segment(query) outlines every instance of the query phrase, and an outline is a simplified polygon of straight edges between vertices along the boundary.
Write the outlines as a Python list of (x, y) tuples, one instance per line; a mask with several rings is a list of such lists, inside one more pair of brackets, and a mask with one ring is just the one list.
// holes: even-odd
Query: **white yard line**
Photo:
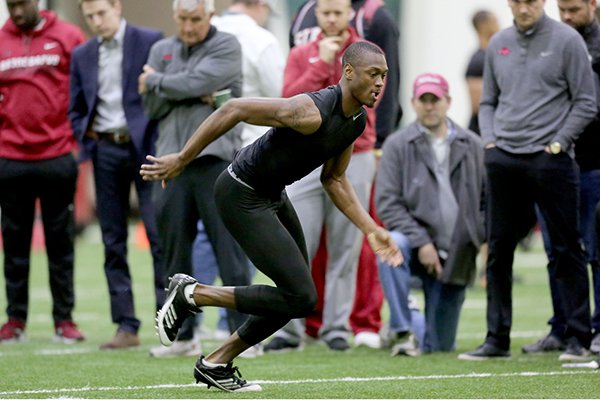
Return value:
[[(277, 380), (254, 380), (251, 382), (266, 385), (272, 384), (281, 385), (327, 383), (348, 382), (352, 383), (357, 382), (380, 381), (408, 381), (450, 379), (461, 379), (505, 377), (531, 377), (599, 374), (600, 370), (576, 370), (571, 371), (525, 372), (511, 373), (477, 373), (450, 375), (434, 375), (420, 376), (416, 375), (394, 376), (370, 377), (346, 377), (325, 379)], [(199, 386), (194, 384), (160, 384), (158, 385), (136, 386), (117, 386), (95, 387), (90, 386), (75, 388), (64, 388), (29, 390), (0, 391), (0, 396), (23, 395), (55, 394), (70, 393), (80, 393), (104, 391), (133, 391), (182, 388)]]

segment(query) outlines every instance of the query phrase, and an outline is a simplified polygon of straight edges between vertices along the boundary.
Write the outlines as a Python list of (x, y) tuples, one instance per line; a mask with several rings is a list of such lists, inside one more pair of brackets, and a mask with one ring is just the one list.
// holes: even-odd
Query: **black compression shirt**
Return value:
[(259, 193), (270, 196), (277, 195), (288, 185), (302, 178), (331, 158), (340, 154), (356, 140), (362, 133), (366, 125), (366, 111), (361, 108), (359, 112), (348, 118), (344, 116), (342, 109), (342, 93), (340, 85), (336, 85), (314, 92), (306, 93), (314, 102), (320, 111), (322, 122), (318, 130), (312, 134), (305, 135), (290, 128), (273, 128), (250, 145), (244, 148), (237, 153), (232, 164), (233, 171), (243, 181), (254, 188)]

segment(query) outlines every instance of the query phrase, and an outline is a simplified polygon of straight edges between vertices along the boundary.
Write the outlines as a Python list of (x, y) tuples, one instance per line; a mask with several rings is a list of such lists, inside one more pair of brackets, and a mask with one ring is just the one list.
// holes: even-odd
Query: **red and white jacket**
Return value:
[(81, 30), (76, 26), (58, 19), (55, 13), (46, 10), (39, 12), (45, 20), (40, 27), (27, 31), (21, 31), (9, 18), (0, 31), (0, 157), (9, 159), (30, 161), (50, 159), (67, 154), (75, 148), (76, 144), (67, 115), (69, 99), (69, 72), (72, 49), (85, 41)]
[[(350, 36), (336, 55), (334, 63), (329, 64), (320, 59), (318, 42), (324, 37), (322, 33), (317, 36), (315, 40), (303, 45), (293, 47), (289, 54), (284, 74), (283, 97), (289, 97), (306, 92), (319, 90), (331, 85), (335, 85), (339, 83), (342, 73), (342, 56), (347, 47), (356, 42), (364, 41), (353, 28), (349, 27)], [(354, 153), (369, 151), (373, 149), (376, 141), (375, 120), (375, 107), (371, 108), (365, 107), (367, 114), (367, 123), (364, 133), (355, 141), (353, 150)]]

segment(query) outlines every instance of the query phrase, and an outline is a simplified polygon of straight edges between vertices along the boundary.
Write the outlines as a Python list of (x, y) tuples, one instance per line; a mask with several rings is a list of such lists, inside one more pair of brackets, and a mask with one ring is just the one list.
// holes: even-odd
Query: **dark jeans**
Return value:
[(425, 298), (425, 315), (426, 327), (424, 341), (422, 348), (424, 352), (450, 352), (455, 350), (456, 337), (462, 306), (465, 300), (466, 286), (444, 283), (432, 276), (427, 274), (419, 274), (422, 281)]
[(576, 163), (565, 153), (553, 155), (542, 152), (531, 154), (512, 154), (497, 148), (485, 150), (485, 163), (488, 180), (488, 209), (487, 222), (489, 251), (487, 265), (487, 319), (488, 331), (486, 341), (506, 350), (510, 348), (510, 332), (512, 321), (512, 271), (515, 249), (518, 242), (528, 230), (535, 215), (534, 207), (536, 203), (546, 222), (552, 245), (552, 252), (556, 258), (555, 263), (557, 290), (567, 316), (565, 338), (575, 337), (583, 346), (588, 346), (591, 338), (591, 326), (588, 277), (586, 267), (586, 259), (578, 229), (579, 179)]
[[(218, 212), (214, 196), (214, 187), (216, 179), (229, 163), (213, 156), (204, 156), (195, 160), (188, 165), (181, 175), (169, 182), (166, 189), (162, 189), (159, 182), (155, 187), (154, 199), (160, 237), (165, 260), (165, 270), (168, 277), (181, 272), (192, 276), (192, 255), (193, 243), (197, 233), (197, 220), (202, 219), (208, 237), (216, 256), (221, 279), (224, 286), (244, 286), (250, 284), (251, 279), (249, 271), (247, 258), (241, 248), (226, 228)], [(228, 310), (228, 322), (232, 333), (246, 320), (246, 316), (234, 310)], [(178, 340), (191, 340), (193, 336), (194, 318), (189, 318), (182, 327), (178, 336)]]
[(4, 272), (8, 305), (7, 310), (8, 317), (27, 321), (28, 309), (28, 286), (32, 232), (34, 221), (36, 199), (40, 202), (49, 269), (49, 281), (53, 302), (52, 315), (55, 322), (71, 320), (74, 303), (73, 277), (74, 273), (74, 196), (78, 172), (77, 165), (72, 155), (68, 154), (57, 158), (39, 161), (20, 161), (0, 158), (0, 205), (2, 232), (4, 247)]
[(310, 272), (306, 244), (301, 226), (296, 213), (284, 190), (278, 198), (265, 198), (233, 179), (225, 170), (216, 182), (215, 193), (220, 215), (230, 232), (240, 244), (256, 268), (272, 280), (276, 286), (262, 285), (254, 285), (235, 288), (235, 299), (238, 310), (251, 315), (248, 320), (237, 332), (244, 342), (253, 345), (265, 339), (282, 327), (291, 319), (305, 317), (315, 309), (317, 294)]
[(139, 171), (139, 162), (132, 143), (118, 145), (102, 139), (95, 148), (92, 158), (93, 162), (97, 204), (97, 213), (102, 233), (105, 260), (104, 268), (109, 290), (112, 321), (118, 325), (120, 329), (136, 334), (140, 326), (140, 321), (135, 314), (131, 277), (127, 257), (128, 219), (130, 207), (129, 203), (131, 184), (135, 184), (141, 216), (145, 227), (153, 259), (154, 281), (154, 289), (157, 308), (161, 307), (165, 299), (165, 281), (163, 261), (152, 200), (152, 183), (142, 180)]

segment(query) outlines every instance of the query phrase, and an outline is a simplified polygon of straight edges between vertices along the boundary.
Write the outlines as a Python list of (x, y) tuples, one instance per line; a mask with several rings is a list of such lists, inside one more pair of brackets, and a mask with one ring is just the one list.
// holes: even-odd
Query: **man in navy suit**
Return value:
[(133, 26), (121, 18), (122, 6), (120, 0), (79, 0), (79, 6), (90, 29), (96, 36), (77, 48), (73, 54), (71, 66), (70, 99), (69, 115), (74, 132), (81, 145), (83, 159), (90, 157), (93, 161), (98, 215), (105, 251), (105, 261), (104, 266), (109, 288), (112, 319), (118, 326), (116, 334), (111, 340), (101, 345), (100, 349), (114, 349), (138, 346), (140, 321), (135, 315), (131, 279), (127, 258), (127, 249), (129, 198), (131, 183), (135, 184), (139, 201), (139, 207), (149, 241), (153, 259), (157, 309), (164, 303), (164, 290), (163, 261), (151, 197), (151, 186), (149, 182), (144, 182), (137, 171), (144, 160), (145, 155), (153, 152), (152, 145), (155, 140), (156, 124), (145, 115), (137, 88), (137, 80), (147, 59), (151, 46), (164, 36), (158, 31)]

